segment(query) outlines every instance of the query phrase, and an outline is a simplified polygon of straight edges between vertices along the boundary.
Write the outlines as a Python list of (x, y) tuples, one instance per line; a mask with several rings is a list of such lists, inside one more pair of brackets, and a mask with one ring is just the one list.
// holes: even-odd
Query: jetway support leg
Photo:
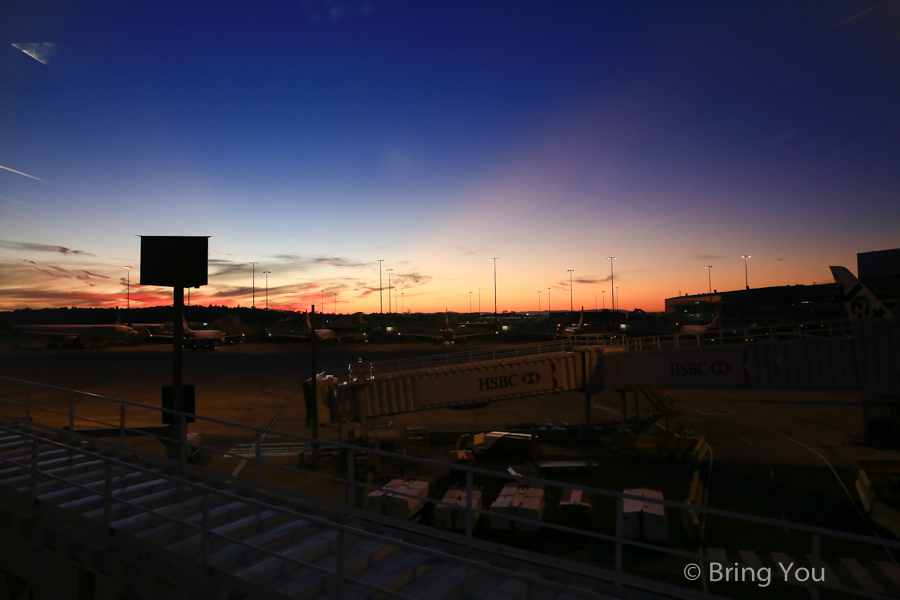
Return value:
[(626, 422), (627, 406), (627, 402), (626, 391), (620, 391), (621, 403), (621, 431), (624, 432), (626, 431)]

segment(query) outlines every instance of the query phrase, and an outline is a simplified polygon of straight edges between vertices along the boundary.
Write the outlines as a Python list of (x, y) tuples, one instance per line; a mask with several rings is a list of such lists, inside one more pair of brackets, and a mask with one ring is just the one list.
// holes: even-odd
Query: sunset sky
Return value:
[(384, 288), (390, 279), (407, 311), (468, 311), (481, 290), (481, 310), (493, 310), (493, 257), (497, 257), (498, 310), (531, 310), (551, 308), (569, 308), (569, 269), (573, 269), (573, 307), (611, 306), (610, 255), (623, 309), (662, 310), (664, 297), (707, 291), (707, 265), (712, 265), (712, 286), (720, 291), (743, 288), (748, 253), (750, 287), (831, 281), (829, 264), (856, 269), (856, 253), (900, 247), (900, 3), (871, 1), (483, 1), (317, 0), (282, 2), (70, 2), (4, 1), (0, 12), (0, 310), (65, 306), (125, 306), (127, 265), (131, 265), (131, 306), (171, 303), (171, 289), (140, 286), (140, 235), (210, 235), (209, 286), (192, 291), (192, 302), (250, 306), (255, 262), (256, 306), (263, 305), (266, 270), (270, 308), (306, 309), (312, 303), (342, 312), (379, 311), (379, 258)]

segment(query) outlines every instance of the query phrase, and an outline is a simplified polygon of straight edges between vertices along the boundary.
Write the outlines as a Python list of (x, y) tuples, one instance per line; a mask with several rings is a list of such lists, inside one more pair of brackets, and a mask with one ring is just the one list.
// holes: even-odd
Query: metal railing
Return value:
[[(38, 462), (38, 444), (69, 447), (63, 442), (44, 439), (41, 432), (78, 442), (77, 452), (105, 463), (106, 475), (104, 486), (90, 487), (66, 480), (70, 484), (103, 498), (106, 515), (110, 515), (115, 505), (131, 503), (111, 493), (114, 466), (143, 471), (195, 489), (202, 495), (202, 517), (199, 525), (160, 512), (156, 515), (200, 531), (202, 564), (208, 566), (210, 541), (218, 538), (337, 578), (339, 588), (348, 583), (376, 590), (401, 599), (406, 595), (373, 586), (342, 573), (343, 544), (338, 542), (338, 568), (328, 570), (214, 531), (209, 524), (210, 496), (243, 502), (337, 530), (339, 535), (352, 534), (524, 582), (530, 586), (546, 587), (583, 597), (604, 598), (600, 594), (468, 558), (468, 551), (515, 559), (536, 569), (550, 568), (575, 580), (585, 577), (683, 598), (712, 597), (697, 590), (667, 582), (664, 574), (660, 580), (626, 573), (625, 549), (638, 548), (698, 564), (717, 561), (699, 553), (625, 538), (625, 500), (664, 505), (669, 511), (687, 511), (749, 523), (791, 535), (808, 535), (813, 567), (821, 566), (823, 539), (845, 546), (852, 542), (868, 549), (900, 550), (900, 542), (668, 500), (634, 496), (620, 492), (417, 458), (340, 442), (324, 440), (196, 415), (195, 429), (236, 429), (244, 440), (255, 440), (252, 453), (236, 453), (208, 444), (173, 439), (148, 428), (147, 417), (166, 412), (181, 421), (182, 429), (194, 415), (133, 402), (0, 376), (0, 418), (11, 425), (0, 429), (32, 441), (30, 463), (0, 457), (0, 463), (24, 468), (31, 476), (31, 496), (36, 496), (38, 484), (43, 478), (61, 479), (60, 475), (42, 470)], [(497, 512), (473, 507), (470, 499), (465, 507), (465, 526), (461, 534), (421, 524), (394, 519), (358, 507), (358, 494), (382, 488), (359, 480), (356, 472), (357, 456), (365, 456), (374, 462), (391, 460), (429, 473), (456, 473), (471, 500), (477, 476), (483, 486), (491, 482), (495, 487), (509, 481), (555, 489), (567, 488), (585, 491), (615, 504), (614, 531), (576, 529), (546, 522), (540, 524), (541, 530), (577, 536), (613, 552), (606, 563), (598, 559), (580, 562), (478, 537), (474, 526), (475, 516), (498, 519)], [(346, 471), (332, 475), (264, 460), (260, 442), (263, 436), (277, 436), (306, 444), (323, 454), (326, 448), (346, 457)], [(337, 503), (289, 489), (272, 482), (271, 473), (314, 477), (323, 482), (345, 486), (344, 503)], [(211, 456), (245, 459), (253, 466), (253, 478), (235, 476), (187, 461), (190, 452), (199, 449)], [(300, 512), (212, 486), (214, 480), (255, 492), (273, 495), (331, 514), (331, 518)], [(150, 437), (179, 447), (178, 461), (136, 447), (132, 440)], [(836, 590), (860, 597), (887, 598), (878, 594), (825, 582), (807, 581), (811, 597), (818, 598), (820, 589)], [(405, 541), (367, 531), (347, 519), (385, 525), (423, 541)], [(77, 410), (86, 403), (95, 414), (100, 406), (112, 407), (113, 419), (82, 416)], [(111, 438), (94, 438), (87, 429), (75, 428), (86, 423), (115, 433)], [(534, 520), (505, 513), (502, 519), (533, 526)], [(175, 467), (179, 474), (160, 474), (152, 465)], [(415, 497), (432, 505), (451, 505), (436, 499)], [(137, 457), (151, 466), (136, 465), (126, 458)], [(210, 481), (187, 480), (186, 475), (205, 477)], [(435, 540), (446, 545), (446, 550), (435, 550)], [(116, 452), (112, 457), (99, 451)]]
[(572, 336), (572, 343), (576, 346), (604, 345), (623, 348), (630, 351), (653, 350), (753, 342), (816, 338), (847, 337), (852, 335), (851, 320), (839, 320), (810, 323), (800, 323), (711, 331), (700, 334), (674, 334), (638, 337), (616, 336), (609, 334), (596, 334)]

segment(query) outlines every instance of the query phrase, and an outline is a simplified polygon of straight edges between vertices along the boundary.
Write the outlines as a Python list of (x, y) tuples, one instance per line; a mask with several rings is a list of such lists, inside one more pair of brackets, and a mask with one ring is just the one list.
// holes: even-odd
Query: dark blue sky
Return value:
[[(213, 302), (247, 303), (250, 260), (272, 270), (272, 298), (285, 305), (309, 303), (316, 293), (340, 294), (346, 310), (378, 310), (378, 258), (384, 258), (412, 310), (468, 309), (468, 292), (493, 285), (490, 257), (500, 257), (501, 309), (535, 309), (537, 292), (550, 286), (559, 299), (569, 295), (567, 269), (575, 268), (574, 304), (593, 305), (595, 296), (611, 295), (607, 255), (616, 254), (622, 308), (659, 309), (665, 296), (704, 290), (708, 263), (721, 290), (742, 285), (743, 254), (751, 253), (757, 286), (826, 280), (830, 263), (854, 267), (855, 252), (897, 247), (900, 228), (900, 5), (892, 2), (392, 2), (9, 2), (0, 9), (0, 184), (0, 306), (115, 303), (122, 294), (122, 265), (138, 262), (137, 234), (211, 235), (211, 255), (220, 266), (206, 291)], [(30, 43), (52, 51), (43, 63), (21, 51)], [(43, 249), (60, 247), (84, 250), (80, 255)], [(85, 280), (84, 271), (107, 277)]]

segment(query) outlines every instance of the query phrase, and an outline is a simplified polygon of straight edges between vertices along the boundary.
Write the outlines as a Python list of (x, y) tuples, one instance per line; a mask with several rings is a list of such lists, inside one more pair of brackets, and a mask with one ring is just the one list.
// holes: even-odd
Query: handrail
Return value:
[(543, 342), (532, 344), (495, 348), (418, 357), (414, 358), (379, 361), (368, 363), (372, 373), (376, 375), (416, 369), (436, 368), (450, 366), (538, 355), (559, 352), (570, 351), (572, 346), (570, 340), (556, 340), (549, 342)]
[[(183, 421), (188, 417), (195, 417), (198, 422), (224, 425), (246, 431), (258, 441), (262, 434), (303, 441), (323, 448), (330, 447), (346, 452), (351, 456), (355, 453), (398, 459), (414, 464), (464, 473), (470, 490), (472, 478), (477, 475), (531, 484), (577, 489), (616, 499), (617, 506), (627, 498), (658, 504), (675, 509), (686, 510), (821, 536), (827, 536), (884, 548), (900, 549), (900, 542), (718, 509), (679, 502), (634, 496), (611, 490), (520, 476), (409, 456), (403, 456), (380, 450), (274, 430), (197, 415), (120, 399), (7, 377), (0, 377), (0, 383), (26, 386), (24, 401), (15, 399), (7, 394), (0, 395), (0, 400), (8, 406), (24, 408), (25, 417), (9, 415), (4, 416), (21, 427), (41, 430), (81, 441), (91, 440), (73, 428), (75, 421), (85, 420), (95, 424), (119, 429), (119, 444), (91, 439), (95, 446), (113, 451), (122, 451), (126, 433), (153, 437), (182, 448), (181, 461), (174, 461), (131, 448), (129, 453), (192, 473), (223, 479), (223, 473), (186, 463), (187, 446), (195, 447), (224, 456), (243, 458), (254, 461), (258, 475), (262, 468), (296, 472), (296, 468), (263, 460), (257, 442), (255, 458), (246, 453), (234, 453), (204, 445), (192, 444), (149, 431), (127, 426), (124, 407), (129, 406), (162, 413), (169, 413)], [(436, 530), (419, 525), (397, 521), (359, 509), (352, 505), (338, 505), (291, 491), (239, 478), (226, 478), (233, 484), (283, 495), (295, 501), (334, 511), (338, 510), (354, 516), (486, 551), (501, 548), (504, 555), (517, 556), (524, 560), (546, 563), (547, 556), (536, 558), (519, 549), (483, 542), (473, 537), (469, 527), (464, 535)], [(108, 402), (120, 406), (120, 423), (110, 423), (92, 418), (76, 416), (75, 409), (77, 395)], [(701, 561), (710, 561), (708, 557), (623, 539), (618, 530), (615, 536), (591, 532), (579, 532), (589, 538), (614, 543), (618, 557), (625, 546), (644, 548)], [(69, 413), (39, 405), (29, 397), (34, 388), (64, 393), (68, 397)], [(324, 480), (346, 485), (349, 493), (353, 489), (379, 489), (355, 480), (353, 469), (354, 460), (347, 460), (347, 478), (303, 471)], [(69, 427), (58, 427), (39, 421), (35, 415), (40, 411), (61, 417), (68, 417)], [(629, 585), (640, 585), (618, 569), (614, 572), (599, 569), (597, 576), (622, 582), (629, 578)], [(541, 523), (542, 528), (571, 533), (578, 531), (551, 523)], [(583, 572), (585, 564), (568, 562), (569, 567), (558, 566), (574, 573)], [(489, 510), (469, 508), (470, 514), (491, 515)], [(530, 522), (517, 516), (504, 514), (503, 518), (511, 521)], [(638, 578), (646, 589), (660, 582)], [(433, 504), (441, 504), (440, 500), (420, 499)], [(817, 587), (831, 588), (816, 582)], [(623, 525), (617, 520), (617, 530)]]

